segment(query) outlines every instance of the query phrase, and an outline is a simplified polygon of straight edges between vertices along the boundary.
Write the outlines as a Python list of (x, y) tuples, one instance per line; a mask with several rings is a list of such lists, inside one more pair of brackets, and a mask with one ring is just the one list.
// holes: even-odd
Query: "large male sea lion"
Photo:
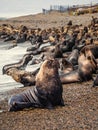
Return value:
[(62, 95), (63, 90), (59, 75), (58, 73), (59, 63), (57, 60), (53, 59), (48, 59), (50, 60), (45, 60), (41, 66), (41, 67), (36, 77), (36, 86), (32, 87), (32, 88), (25, 91), (19, 94), (12, 96), (9, 101), (9, 106), (10, 106), (9, 110), (12, 111), (22, 110), (23, 108), (34, 107), (39, 107), (46, 108), (50, 109), (58, 105), (63, 106), (64, 104), (63, 100)]

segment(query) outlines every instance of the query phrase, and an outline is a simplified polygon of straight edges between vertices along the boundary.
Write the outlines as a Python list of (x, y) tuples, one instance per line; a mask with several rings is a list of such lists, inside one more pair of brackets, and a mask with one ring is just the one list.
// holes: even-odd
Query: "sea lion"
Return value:
[(40, 47), (41, 43), (36, 43), (35, 46), (28, 47), (26, 51), (34, 51), (38, 49)]
[(76, 49), (74, 49), (68, 57), (69, 58), (67, 58), (69, 62), (70, 62), (74, 65), (77, 65), (78, 63), (79, 51)]
[(10, 41), (15, 40), (15, 39), (14, 35), (9, 35), (9, 36), (5, 38), (4, 42), (6, 42)]
[(55, 48), (55, 46), (51, 45), (46, 45), (48, 46), (44, 46), (39, 48), (34, 51), (31, 52), (32, 55), (36, 55), (40, 54), (44, 52), (50, 52), (48, 53), (54, 52)]
[(85, 53), (80, 53), (78, 61), (78, 69), (70, 72), (71, 73), (66, 74), (62, 74), (60, 75), (60, 79), (63, 85), (64, 84), (69, 83), (80, 82), (87, 81), (92, 79), (92, 74), (96, 72), (97, 67), (97, 63), (93, 55), (90, 50), (86, 50)]
[(78, 58), (79, 69), (78, 67), (79, 74), (81, 78), (82, 81), (86, 81), (92, 79), (92, 74), (95, 73), (96, 73), (97, 67), (97, 63), (94, 56), (93, 55), (91, 51), (92, 50), (87, 49), (86, 48), (84, 53), (80, 53), (79, 60)]
[(42, 54), (38, 57), (37, 55), (37, 58), (32, 59), (29, 63), (31, 65), (38, 64), (44, 61), (45, 59), (45, 54), (44, 53)]
[(98, 58), (98, 45), (92, 45), (94, 44), (90, 45), (87, 45), (82, 48), (80, 52), (85, 53), (85, 48), (86, 50), (89, 49), (91, 51), (95, 58)]
[(17, 38), (13, 41), (17, 43), (22, 43), (26, 41), (27, 40), (26, 37), (27, 39), (27, 34), (25, 32), (21, 32), (23, 33), (18, 34)]
[(6, 72), (6, 74), (10, 76), (17, 82), (19, 82), (23, 84), (25, 86), (23, 87), (28, 86), (35, 85), (35, 77), (32, 72), (28, 72), (24, 70), (20, 70), (16, 68), (9, 68)]
[(60, 76), (61, 83), (64, 84), (72, 83), (79, 82), (81, 81), (78, 71), (79, 70), (76, 70), (72, 71), (70, 73), (62, 74)]
[(63, 89), (62, 86), (59, 75), (58, 70), (59, 66), (60, 67), (59, 63), (56, 59), (50, 58), (49, 60), (45, 60), (42, 65), (36, 77), (36, 87), (41, 96), (42, 99), (41, 99), (43, 103), (44, 98), (47, 101), (44, 101), (44, 105), (48, 108), (53, 107), (57, 105), (64, 105), (63, 99), (62, 96)]
[(45, 60), (42, 64), (38, 73), (37, 72), (36, 81), (36, 86), (32, 87), (32, 88), (25, 91), (19, 94), (15, 95), (10, 98), (8, 103), (9, 105), (9, 111), (14, 111), (21, 110), (25, 108), (33, 107), (46, 108), (50, 109), (58, 105), (63, 106), (64, 104), (63, 100), (62, 95), (63, 90), (59, 75), (58, 70), (59, 66), (59, 62), (57, 60), (53, 59), (48, 59), (50, 60)]
[(61, 73), (67, 74), (68, 73), (74, 70), (74, 68), (72, 64), (65, 58), (62, 58), (60, 67), (61, 69)]
[[(78, 35), (74, 34), (70, 37), (68, 38), (70, 39), (65, 40), (62, 44), (62, 45), (61, 49), (63, 53), (66, 52), (72, 51), (72, 49), (75, 44), (75, 43), (77, 36)], [(63, 45), (64, 43), (65, 41), (65, 45)]]
[(15, 68), (20, 69), (25, 68), (28, 63), (33, 57), (33, 55), (31, 54), (25, 54), (21, 60), (19, 62), (10, 64), (3, 66), (2, 73), (5, 74), (6, 74), (6, 71), (11, 68)]
[(53, 57), (56, 58), (62, 58), (63, 57), (63, 53), (60, 47), (60, 44), (56, 44), (58, 45), (55, 45), (55, 49), (53, 53)]

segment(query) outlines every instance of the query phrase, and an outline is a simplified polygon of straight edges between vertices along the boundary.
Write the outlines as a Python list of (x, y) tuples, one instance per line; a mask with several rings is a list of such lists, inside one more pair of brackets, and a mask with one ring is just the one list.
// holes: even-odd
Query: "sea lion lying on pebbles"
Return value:
[(97, 68), (97, 63), (91, 51), (92, 50), (86, 49), (84, 53), (81, 52), (79, 56), (78, 63), (78, 69), (70, 72), (71, 73), (65, 74), (60, 75), (60, 77), (62, 84), (70, 83), (79, 82), (87, 81), (93, 79), (92, 76), (92, 74), (96, 72)]
[(33, 72), (28, 72), (24, 70), (20, 70), (16, 68), (11, 68), (7, 70), (6, 74), (10, 76), (17, 82), (19, 82), (23, 84), (25, 86), (23, 87), (28, 86), (35, 85), (35, 76), (31, 73)]

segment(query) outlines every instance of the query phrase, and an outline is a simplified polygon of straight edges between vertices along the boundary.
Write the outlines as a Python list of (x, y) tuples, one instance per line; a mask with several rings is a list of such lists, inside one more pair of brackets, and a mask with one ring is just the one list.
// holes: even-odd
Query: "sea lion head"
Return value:
[(36, 76), (36, 80), (40, 80), (38, 79), (42, 80), (42, 79), (47, 77), (47, 74), (49, 78), (49, 76), (53, 76), (58, 75), (58, 70), (60, 67), (60, 65), (57, 59), (52, 58), (48, 58), (50, 59), (45, 60), (42, 64), (38, 73)]
[(57, 44), (55, 47), (54, 54), (54, 58), (59, 58), (63, 57), (63, 55), (62, 51), (60, 47), (60, 44)]
[(60, 66), (58, 60), (51, 58), (48, 59), (44, 61), (42, 66), (45, 67), (43, 66), (50, 68), (48, 69), (52, 68), (56, 68), (56, 69), (60, 68)]
[(14, 71), (17, 71), (16, 68), (10, 68), (6, 70), (6, 74), (10, 76), (14, 74)]
[(89, 49), (91, 48), (85, 48), (85, 55), (87, 60), (89, 61), (92, 66), (92, 70), (95, 71), (96, 71), (97, 67), (97, 63), (95, 58), (91, 50)]
[(68, 73), (72, 71), (73, 70), (73, 66), (69, 61), (64, 58), (63, 57), (60, 65), (61, 70), (65, 73)]
[(24, 62), (21, 64), (25, 65), (23, 64), (27, 65), (29, 61), (33, 58), (33, 55), (31, 54), (25, 54), (20, 62)]
[[(20, 82), (21, 78), (21, 74), (20, 74), (18, 69), (16, 68), (9, 68), (8, 70), (7, 68), (6, 74), (12, 77), (16, 82)], [(21, 70), (20, 69), (20, 71), (21, 71)]]
[(64, 58), (62, 58), (61, 65), (61, 69), (63, 69), (67, 67), (72, 66), (72, 65), (69, 61)]

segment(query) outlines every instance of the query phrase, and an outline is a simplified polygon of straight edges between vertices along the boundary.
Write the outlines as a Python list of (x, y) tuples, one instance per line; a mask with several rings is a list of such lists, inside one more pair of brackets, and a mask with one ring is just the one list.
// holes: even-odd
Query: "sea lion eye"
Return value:
[(50, 59), (48, 62), (48, 65), (51, 65), (52, 61)]
[(91, 60), (91, 56), (87, 56), (87, 59), (90, 60)]

